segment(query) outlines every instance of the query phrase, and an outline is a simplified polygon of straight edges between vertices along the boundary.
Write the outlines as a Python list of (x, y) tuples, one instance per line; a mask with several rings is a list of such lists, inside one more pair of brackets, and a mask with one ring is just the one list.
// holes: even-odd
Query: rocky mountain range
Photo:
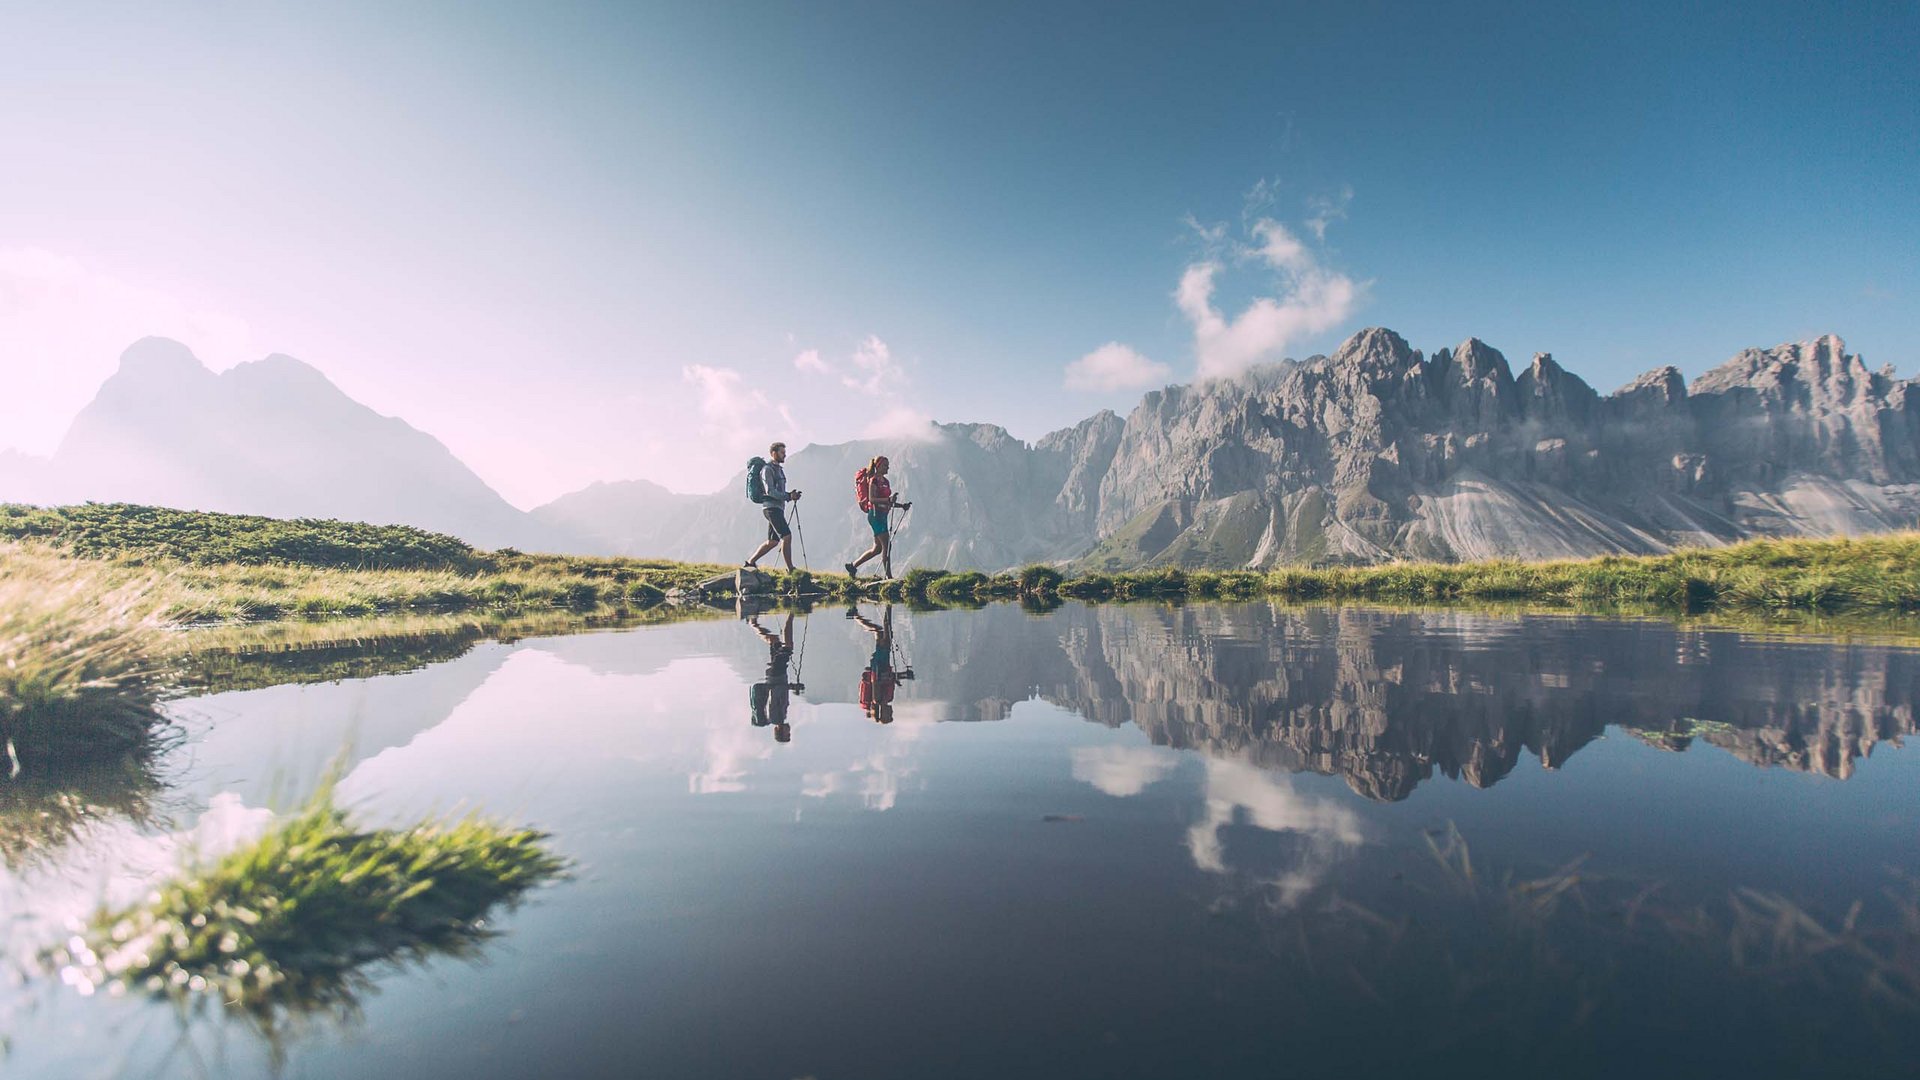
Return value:
[[(1033, 561), (1068, 561), (1100, 570), (1161, 563), (1191, 567), (1256, 567), (1419, 558), (1552, 557), (1654, 552), (1761, 536), (1851, 534), (1909, 527), (1920, 521), (1920, 404), (1912, 400), (1913, 381), (1870, 370), (1835, 337), (1744, 352), (1689, 384), (1673, 366), (1651, 371), (1606, 397), (1541, 353), (1516, 376), (1502, 353), (1475, 338), (1427, 358), (1392, 331), (1375, 328), (1354, 335), (1332, 355), (1256, 367), (1236, 377), (1150, 392), (1125, 420), (1107, 411), (1027, 445), (989, 424), (940, 425), (929, 441), (812, 446), (788, 462), (794, 487), (828, 491), (827, 527), (815, 526), (816, 544), (834, 562), (866, 545), (858, 517), (848, 508), (851, 474), (872, 454), (886, 452), (915, 508), (895, 546), (911, 565), (992, 569)], [(755, 532), (756, 510), (731, 490), (649, 517), (628, 532), (587, 529), (602, 550), (723, 559)]]
[[(894, 459), (896, 486), (915, 506), (899, 525), (896, 565), (993, 570), (1039, 560), (1102, 569), (1161, 564), (1226, 568), (1430, 558), (1549, 557), (1648, 552), (1769, 535), (1848, 535), (1920, 524), (1920, 397), (1889, 369), (1871, 371), (1835, 337), (1746, 351), (1689, 383), (1674, 366), (1648, 372), (1606, 397), (1541, 353), (1516, 375), (1501, 352), (1475, 338), (1427, 357), (1389, 329), (1356, 333), (1331, 355), (1255, 367), (1237, 376), (1149, 392), (1125, 419), (1107, 410), (1029, 444), (990, 424), (937, 424), (923, 438), (804, 446), (788, 462), (790, 486), (809, 492), (798, 514), (811, 564), (831, 568), (865, 548), (870, 537), (852, 501), (853, 472), (880, 452)], [(177, 343), (152, 338), (133, 346), (49, 463), (0, 454), (0, 497), (33, 500), (112, 499), (285, 516), (331, 516), (422, 525), (490, 546), (733, 561), (765, 527), (738, 480), (710, 496), (679, 495), (643, 480), (594, 485), (524, 514), (505, 502), (431, 436), (354, 403), (311, 367), (281, 355), (213, 375)]]

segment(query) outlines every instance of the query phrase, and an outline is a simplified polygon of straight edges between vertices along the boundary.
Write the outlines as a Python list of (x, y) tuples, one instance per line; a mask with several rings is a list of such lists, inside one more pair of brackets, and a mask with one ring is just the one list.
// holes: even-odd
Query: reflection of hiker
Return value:
[(865, 514), (874, 536), (873, 547), (845, 566), (850, 578), (857, 577), (858, 568), (878, 555), (882, 560), (885, 577), (892, 578), (890, 516), (892, 509), (910, 510), (911, 502), (896, 502), (888, 478), (890, 463), (886, 456), (877, 456), (856, 474), (855, 486), (858, 505)]
[(847, 615), (874, 635), (876, 645), (869, 666), (861, 673), (860, 690), (860, 703), (865, 713), (879, 724), (890, 724), (893, 719), (893, 698), (900, 682), (914, 678), (911, 668), (896, 670), (893, 665), (892, 605), (884, 608), (883, 625), (877, 625), (860, 614), (857, 608), (850, 608)]
[(792, 532), (785, 515), (785, 503), (799, 499), (802, 493), (797, 490), (788, 493), (783, 463), (787, 457), (786, 445), (776, 441), (769, 448), (769, 460), (756, 457), (750, 459), (747, 468), (747, 484), (748, 498), (761, 506), (768, 523), (768, 538), (742, 565), (748, 568), (756, 568), (757, 560), (779, 545), (788, 572), (795, 570), (791, 554)]
[(754, 727), (772, 726), (776, 741), (782, 743), (791, 742), (791, 728), (787, 721), (791, 693), (804, 691), (804, 684), (789, 681), (788, 665), (793, 655), (793, 614), (787, 613), (782, 637), (777, 637), (760, 624), (758, 615), (749, 616), (748, 623), (769, 645), (769, 657), (765, 679), (752, 685), (750, 692), (751, 721)]

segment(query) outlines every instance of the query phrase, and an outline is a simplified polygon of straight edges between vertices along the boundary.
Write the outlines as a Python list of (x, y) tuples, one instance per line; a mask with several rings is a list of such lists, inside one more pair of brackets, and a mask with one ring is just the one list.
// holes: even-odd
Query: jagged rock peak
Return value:
[(1549, 353), (1536, 353), (1530, 365), (1516, 380), (1516, 387), (1524, 410), (1531, 416), (1580, 420), (1584, 422), (1599, 396), (1584, 380), (1564, 369), (1554, 361)]
[(1511, 381), (1512, 375), (1507, 360), (1501, 352), (1477, 338), (1470, 337), (1453, 351), (1451, 355), (1461, 381), (1476, 381), (1490, 376), (1500, 381)]
[(1004, 428), (996, 424), (972, 422), (933, 423), (930, 427), (942, 437), (972, 442), (989, 451), (1006, 448), (1013, 445), (1023, 445)]
[(1860, 358), (1846, 354), (1843, 340), (1837, 334), (1829, 334), (1807, 341), (1783, 344), (1768, 349), (1749, 348), (1696, 379), (1691, 389), (1693, 393), (1715, 392), (1736, 386), (1779, 382), (1796, 374), (1804, 381), (1817, 384), (1835, 381), (1866, 380), (1870, 375)]
[(1398, 372), (1418, 363), (1420, 355), (1400, 335), (1385, 327), (1371, 327), (1359, 331), (1344, 342), (1333, 354), (1332, 361), (1336, 366), (1381, 369)]
[(1676, 366), (1667, 365), (1641, 374), (1614, 392), (1613, 397), (1618, 398), (1656, 399), (1668, 402), (1676, 402), (1684, 399), (1688, 392), (1685, 378)]

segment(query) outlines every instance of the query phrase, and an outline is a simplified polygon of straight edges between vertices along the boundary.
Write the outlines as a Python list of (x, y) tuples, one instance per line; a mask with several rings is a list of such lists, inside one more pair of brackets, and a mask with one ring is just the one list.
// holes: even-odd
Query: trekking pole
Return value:
[(793, 509), (793, 519), (794, 531), (802, 549), (802, 567), (810, 571), (810, 564), (807, 554), (806, 544), (804, 538), (804, 530), (801, 517), (799, 500), (795, 500), (792, 505)]

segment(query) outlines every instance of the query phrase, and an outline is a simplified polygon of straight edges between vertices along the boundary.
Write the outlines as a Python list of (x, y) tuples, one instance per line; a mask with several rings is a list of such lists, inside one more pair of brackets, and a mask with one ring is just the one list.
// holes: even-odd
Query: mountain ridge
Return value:
[[(794, 514), (809, 561), (831, 567), (868, 547), (871, 535), (852, 502), (852, 473), (877, 453), (894, 458), (896, 486), (915, 506), (897, 522), (895, 566), (993, 570), (1029, 562), (1071, 563), (1088, 571), (1150, 565), (1228, 568), (1422, 559), (1542, 558), (1649, 552), (1763, 536), (1869, 532), (1920, 525), (1920, 397), (1889, 368), (1871, 372), (1837, 335), (1740, 352), (1689, 382), (1676, 366), (1655, 367), (1604, 396), (1543, 352), (1516, 371), (1503, 352), (1474, 336), (1427, 356), (1389, 328), (1366, 327), (1329, 354), (1259, 365), (1234, 375), (1148, 391), (1125, 417), (1107, 409), (1027, 443), (992, 423), (934, 424), (923, 438), (806, 445), (788, 461), (790, 486), (809, 492)], [(132, 346), (50, 460), (0, 457), (0, 482), (73, 496), (285, 516), (337, 517), (419, 525), (486, 545), (729, 562), (750, 550), (765, 526), (737, 479), (710, 495), (680, 495), (645, 480), (599, 482), (524, 513), (508, 504), (433, 437), (353, 401), (313, 366), (279, 353), (215, 375), (179, 343), (150, 337)]]
[(399, 418), (381, 415), (345, 394), (315, 366), (279, 353), (214, 374), (179, 342), (150, 336), (125, 350), (118, 367), (75, 419), (45, 467), (43, 501), (121, 501), (287, 518), (313, 517), (413, 525), (458, 536), (483, 546), (557, 550), (580, 546), (575, 537), (535, 521), (500, 497), (437, 439)]

